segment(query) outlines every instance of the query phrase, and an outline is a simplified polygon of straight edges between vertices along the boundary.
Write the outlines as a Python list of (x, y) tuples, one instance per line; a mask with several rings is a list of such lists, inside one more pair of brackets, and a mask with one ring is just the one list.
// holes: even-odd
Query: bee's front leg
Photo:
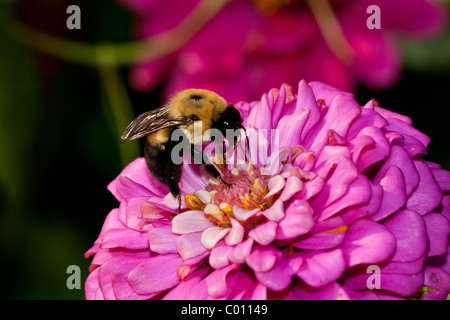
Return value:
[(231, 188), (231, 184), (227, 183), (222, 177), (216, 167), (209, 161), (208, 157), (204, 155), (205, 154), (194, 145), (191, 145), (191, 154), (194, 159), (198, 159), (200, 156), (202, 160), (202, 163), (207, 171), (213, 176), (218, 179), (227, 186)]

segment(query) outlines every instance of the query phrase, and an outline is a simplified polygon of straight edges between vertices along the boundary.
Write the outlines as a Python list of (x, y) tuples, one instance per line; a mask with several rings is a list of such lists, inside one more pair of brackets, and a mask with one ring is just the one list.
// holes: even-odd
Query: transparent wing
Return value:
[(144, 113), (140, 115), (134, 120), (130, 123), (120, 138), (126, 141), (133, 140), (147, 135), (165, 128), (186, 124), (188, 123), (187, 119), (183, 117), (176, 118), (169, 116), (169, 106), (163, 106), (163, 107), (152, 110)]

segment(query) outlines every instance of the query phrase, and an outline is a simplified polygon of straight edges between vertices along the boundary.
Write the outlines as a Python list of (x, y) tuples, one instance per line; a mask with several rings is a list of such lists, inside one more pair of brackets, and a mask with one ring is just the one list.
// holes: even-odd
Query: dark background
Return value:
[[(119, 174), (124, 165), (124, 158), (120, 156), (119, 136), (108, 119), (108, 99), (95, 68), (65, 61), (29, 47), (8, 32), (8, 21), (0, 23), (0, 247), (2, 275), (1, 298), (14, 299), (84, 299), (84, 281), (88, 274), (89, 259), (84, 259), (83, 255), (92, 245), (100, 231), (104, 218), (118, 203), (106, 189), (107, 184)], [(447, 30), (444, 35), (430, 43), (405, 43), (405, 68), (399, 83), (381, 92), (360, 87), (356, 93), (356, 100), (362, 105), (374, 97), (383, 107), (412, 117), (414, 127), (432, 137), (426, 159), (440, 164), (450, 170), (449, 126), (450, 60), (450, 34)], [(1, 12), (33, 28), (59, 37), (91, 43), (131, 41), (132, 14), (112, 1), (103, 0), (87, 1), (2, 0), (0, 4)], [(148, 93), (136, 93), (127, 84), (128, 67), (123, 67), (118, 70), (134, 110), (135, 115), (161, 102), (160, 88)], [(66, 7), (71, 4), (79, 4), (82, 14), (82, 30), (68, 30), (66, 26)], [(69, 290), (66, 286), (68, 265), (78, 265), (81, 269), (81, 289)]]

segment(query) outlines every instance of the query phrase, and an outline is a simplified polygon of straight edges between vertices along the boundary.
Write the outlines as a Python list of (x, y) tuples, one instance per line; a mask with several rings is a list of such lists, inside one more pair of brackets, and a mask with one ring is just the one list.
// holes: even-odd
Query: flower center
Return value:
[(212, 219), (216, 220), (219, 226), (224, 227), (231, 227), (230, 218), (234, 218), (233, 207), (238, 206), (248, 210), (259, 209), (263, 211), (271, 206), (273, 197), (265, 197), (269, 192), (268, 181), (268, 177), (261, 174), (261, 170), (252, 164), (247, 164), (246, 169), (239, 169), (236, 167), (230, 170), (224, 167), (222, 173), (222, 179), (227, 182), (230, 186), (223, 183), (218, 179), (212, 177), (209, 181), (209, 185), (203, 190), (199, 190), (192, 194), (185, 195), (186, 205), (193, 210), (202, 210)]

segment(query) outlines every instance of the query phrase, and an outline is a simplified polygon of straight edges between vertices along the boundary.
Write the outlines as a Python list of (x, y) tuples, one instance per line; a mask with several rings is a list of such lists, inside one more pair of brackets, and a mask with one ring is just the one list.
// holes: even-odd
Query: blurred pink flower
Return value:
[[(280, 139), (270, 139), (258, 134), (258, 143), (250, 142), (252, 154), (258, 154), (260, 146), (267, 146), (265, 153), (251, 164), (230, 165), (222, 171), (225, 179), (233, 185), (230, 189), (205, 174), (200, 165), (184, 165), (180, 188), (186, 197), (180, 214), (176, 215), (178, 203), (164, 186), (157, 182), (149, 173), (144, 158), (131, 162), (108, 187), (121, 204), (110, 212), (93, 247), (86, 253), (86, 257), (94, 255), (85, 287), (87, 299), (403, 299), (408, 298), (445, 299), (450, 291), (450, 264), (448, 242), (450, 230), (450, 173), (436, 164), (419, 159), (425, 153), (429, 138), (411, 126), (411, 118), (380, 108), (374, 99), (361, 107), (355, 101), (353, 95), (318, 82), (300, 81), (297, 94), (287, 85), (271, 90), (258, 101), (235, 104), (242, 114), (247, 132), (277, 129)], [(379, 283), (375, 288), (369, 287), (370, 267), (378, 268)]]
[[(342, 57), (331, 50), (310, 9), (303, 1), (282, 1), (242, 0), (232, 0), (184, 45), (173, 53), (158, 59), (137, 64), (131, 69), (130, 82), (135, 89), (145, 91), (164, 83), (166, 95), (192, 87), (209, 89), (227, 97), (230, 102), (255, 100), (262, 90), (266, 92), (284, 82), (296, 83), (301, 79), (324, 82), (346, 91), (353, 91), (358, 83), (379, 89), (393, 85), (399, 77), (402, 66), (401, 55), (397, 42), (398, 35), (418, 38), (435, 34), (444, 27), (445, 8), (434, 1), (420, 0), (330, 0), (338, 26), (330, 25), (331, 17), (324, 15), (320, 21), (328, 26), (328, 38), (335, 39), (345, 38), (340, 44)], [(189, 15), (200, 0), (170, 1), (154, 0), (150, 1), (118, 0), (136, 13), (135, 36), (139, 38), (151, 37), (173, 28)], [(367, 29), (367, 19), (371, 16), (366, 11), (370, 5), (378, 5), (381, 12), (381, 29)]]

